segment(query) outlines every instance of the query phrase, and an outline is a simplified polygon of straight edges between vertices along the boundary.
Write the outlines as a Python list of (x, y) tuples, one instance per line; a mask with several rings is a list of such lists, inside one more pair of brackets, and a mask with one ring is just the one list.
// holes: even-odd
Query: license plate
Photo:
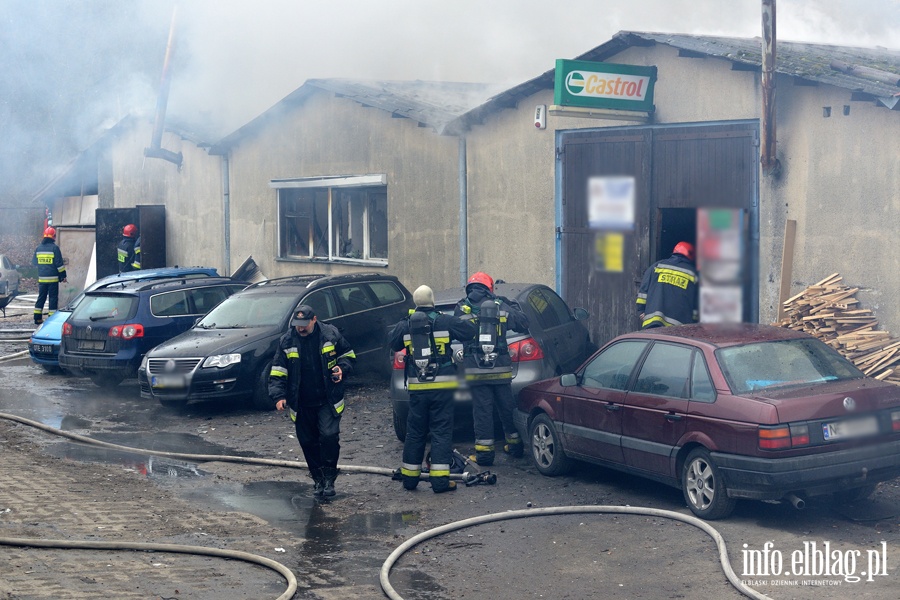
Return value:
[(105, 346), (105, 342), (102, 340), (82, 340), (78, 342), (78, 350), (98, 350), (102, 351)]
[(53, 353), (54, 349), (53, 345), (32, 344), (32, 348), (35, 353), (46, 353), (48, 354)]
[(160, 375), (151, 377), (151, 387), (158, 389), (175, 389), (184, 388), (186, 384), (184, 377), (179, 375)]
[(840, 421), (823, 424), (823, 433), (825, 441), (830, 441), (847, 439), (868, 436), (877, 434), (879, 431), (877, 419), (873, 416), (864, 418)]

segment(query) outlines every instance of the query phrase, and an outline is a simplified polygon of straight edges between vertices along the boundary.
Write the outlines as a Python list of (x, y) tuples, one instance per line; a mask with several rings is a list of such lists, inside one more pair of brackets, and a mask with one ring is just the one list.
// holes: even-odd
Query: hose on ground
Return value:
[(725, 541), (718, 531), (704, 521), (692, 516), (666, 510), (640, 507), (597, 505), (586, 506), (565, 506), (518, 510), (480, 516), (454, 522), (423, 532), (409, 539), (394, 550), (382, 566), (380, 574), (380, 584), (386, 595), (392, 600), (404, 600), (391, 585), (389, 580), (390, 570), (399, 558), (408, 550), (422, 542), (440, 535), (469, 527), (498, 521), (542, 516), (593, 513), (611, 513), (652, 516), (677, 520), (695, 526), (708, 534), (716, 543), (719, 554), (720, 564), (730, 584), (745, 596), (758, 600), (771, 600), (770, 598), (743, 584), (733, 570), (728, 558)]
[(0, 357), (0, 362), (4, 362), (11, 361), (16, 359), (25, 357), (29, 354), (27, 350)]

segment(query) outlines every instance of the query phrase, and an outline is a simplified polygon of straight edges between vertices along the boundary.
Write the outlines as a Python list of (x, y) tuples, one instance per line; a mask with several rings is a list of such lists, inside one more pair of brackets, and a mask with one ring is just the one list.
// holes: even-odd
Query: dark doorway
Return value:
[(655, 246), (653, 262), (670, 257), (676, 244), (682, 241), (689, 242), (696, 247), (697, 218), (696, 209), (689, 209), (675, 208), (673, 209), (659, 209), (658, 220), (659, 229), (655, 240), (651, 242), (651, 247)]

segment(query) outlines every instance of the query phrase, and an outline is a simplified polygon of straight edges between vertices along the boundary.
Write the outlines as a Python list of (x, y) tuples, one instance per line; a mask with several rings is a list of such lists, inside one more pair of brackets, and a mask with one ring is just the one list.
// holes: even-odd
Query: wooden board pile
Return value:
[(889, 332), (878, 330), (878, 322), (871, 310), (858, 308), (858, 300), (854, 297), (859, 288), (851, 288), (842, 284), (842, 277), (836, 272), (784, 302), (786, 316), (778, 325), (813, 335), (836, 349), (867, 375), (900, 385), (900, 340), (891, 336)]

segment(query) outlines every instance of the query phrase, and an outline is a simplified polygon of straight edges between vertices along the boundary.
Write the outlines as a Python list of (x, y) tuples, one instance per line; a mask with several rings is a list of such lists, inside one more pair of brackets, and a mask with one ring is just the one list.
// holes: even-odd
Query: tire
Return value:
[(268, 390), (268, 380), (272, 365), (272, 361), (267, 361), (257, 376), (257, 382), (252, 399), (252, 404), (253, 408), (263, 411), (271, 411), (275, 409), (274, 404), (269, 397)]
[(838, 504), (847, 504), (868, 499), (876, 490), (877, 484), (868, 485), (848, 490), (837, 491), (832, 494), (832, 500)]
[(538, 471), (543, 475), (552, 477), (563, 474), (571, 469), (572, 461), (566, 455), (559, 435), (552, 421), (545, 413), (536, 416), (530, 424), (529, 429), (529, 436), (531, 452), (531, 457)]
[(395, 434), (399, 441), (405, 442), (407, 430), (408, 406), (406, 410), (400, 409), (394, 403), (393, 410), (393, 425)]
[(159, 401), (161, 405), (165, 408), (173, 410), (180, 410), (185, 408), (187, 404), (187, 400), (170, 400), (160, 399)]
[(108, 389), (118, 386), (125, 378), (125, 373), (118, 371), (105, 371), (101, 372), (93, 372), (88, 375), (92, 382), (99, 387)]
[(57, 375), (63, 373), (62, 369), (57, 365), (42, 364), (41, 367), (49, 374)]
[(727, 496), (727, 492), (722, 477), (707, 450), (702, 448), (696, 448), (688, 454), (683, 467), (681, 481), (684, 498), (689, 508), (696, 516), (705, 520), (713, 520), (725, 518), (731, 514), (736, 504), (736, 500)]

